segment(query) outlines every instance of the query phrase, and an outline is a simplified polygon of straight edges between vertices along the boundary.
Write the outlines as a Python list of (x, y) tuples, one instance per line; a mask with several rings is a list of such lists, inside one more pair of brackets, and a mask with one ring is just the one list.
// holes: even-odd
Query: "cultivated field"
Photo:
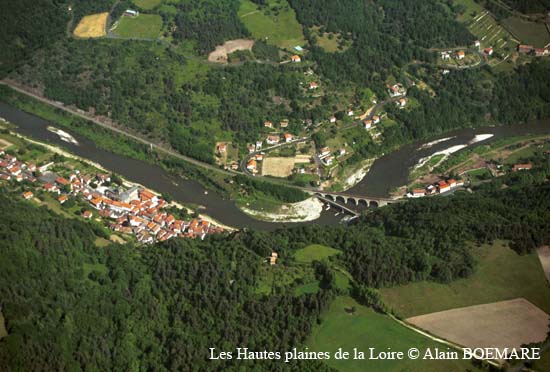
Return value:
[(254, 44), (254, 40), (240, 39), (232, 40), (226, 42), (222, 45), (217, 46), (215, 50), (208, 55), (208, 61), (212, 62), (223, 63), (227, 63), (228, 55), (236, 51), (251, 50)]
[(550, 316), (527, 300), (521, 298), (512, 300), (456, 309), (419, 316), (407, 319), (406, 321), (437, 336), (466, 347), (474, 348), (479, 347), (515, 348), (525, 344), (541, 342), (546, 339), (550, 322)]
[(294, 253), (294, 257), (297, 262), (306, 263), (310, 263), (315, 260), (320, 261), (326, 259), (331, 256), (341, 253), (341, 251), (322, 245), (314, 244), (298, 250)]
[(469, 278), (456, 280), (448, 284), (443, 284), (425, 281), (408, 284), (380, 290), (384, 301), (400, 315), (404, 317), (408, 317), (456, 308), (519, 298), (525, 298), (550, 314), (550, 288), (547, 284), (537, 254), (519, 255), (506, 246), (504, 242), (497, 241), (492, 245), (484, 245), (480, 247), (472, 247), (475, 259), (478, 263), (473, 274)]
[(543, 270), (548, 281), (550, 284), (550, 246), (543, 246), (545, 247), (540, 247), (537, 251), (538, 256), (542, 266)]
[(106, 25), (108, 17), (108, 13), (106, 12), (104, 13), (96, 14), (83, 17), (82, 19), (74, 30), (74, 34), (76, 37), (87, 38), (91, 38), (102, 37), (106, 35)]
[(133, 0), (133, 3), (137, 5), (139, 7), (143, 9), (149, 10), (154, 8), (161, 3), (161, 0)]
[(509, 32), (500, 25), (498, 23), (491, 15), (486, 12), (484, 12), (471, 21), (468, 27), (472, 34), (480, 39), (482, 48), (493, 47), (496, 53), (500, 54), (504, 57), (516, 48), (518, 42), (515, 39)]
[(122, 16), (112, 31), (115, 35), (127, 38), (134, 38), (155, 39), (159, 37), (162, 26), (162, 19), (160, 15), (154, 14), (141, 14), (135, 18)]
[(291, 175), (295, 164), (295, 161), (293, 157), (267, 157), (269, 158), (264, 158), (262, 166), (262, 176), (269, 176), (285, 178)]
[[(401, 325), (387, 316), (377, 313), (373, 310), (359, 304), (350, 297), (337, 297), (331, 305), (329, 310), (322, 315), (323, 322), (314, 328), (306, 343), (310, 351), (321, 351), (334, 353), (339, 348), (353, 353), (353, 348), (366, 352), (371, 347), (381, 351), (387, 351), (390, 347), (392, 351), (401, 351), (405, 353), (410, 348), (415, 347), (424, 352), (427, 348), (438, 348), (442, 350), (447, 350), (447, 346), (436, 342), (416, 332)], [(468, 360), (410, 360), (406, 356), (404, 360), (337, 360), (333, 358), (325, 362), (330, 366), (342, 372), (393, 372), (402, 371), (415, 372), (450, 371), (478, 371)], [(352, 315), (349, 311), (352, 307), (356, 309)]]
[[(291, 49), (295, 46), (304, 45), (305, 41), (302, 31), (302, 27), (298, 22), (294, 11), (289, 5), (286, 0), (267, 0), (268, 6), (264, 9), (269, 9), (269, 12), (263, 9), (258, 11), (258, 6), (249, 0), (242, 0), (238, 13), (241, 20), (256, 39), (262, 40), (282, 48)], [(275, 6), (279, 9), (276, 16), (272, 10)]]
[(520, 39), (523, 44), (530, 44), (541, 48), (550, 43), (550, 34), (545, 25), (541, 23), (529, 22), (517, 17), (511, 17), (502, 21), (503, 26), (508, 30), (516, 37)]

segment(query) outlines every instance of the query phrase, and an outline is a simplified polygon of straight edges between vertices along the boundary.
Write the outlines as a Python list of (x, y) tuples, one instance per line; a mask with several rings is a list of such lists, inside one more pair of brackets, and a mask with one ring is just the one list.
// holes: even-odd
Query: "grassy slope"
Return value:
[[(348, 297), (338, 297), (332, 304), (329, 311), (323, 315), (323, 321), (320, 326), (315, 327), (306, 344), (310, 350), (334, 352), (341, 348), (345, 351), (353, 353), (353, 348), (366, 352), (372, 347), (380, 351), (386, 351), (388, 347), (393, 351), (401, 351), (406, 352), (410, 347), (415, 347), (422, 351), (428, 348), (439, 347), (440, 350), (447, 350), (446, 346), (437, 343), (403, 326), (386, 316), (375, 312), (371, 309), (360, 305), (354, 300)], [(441, 361), (413, 360), (406, 358), (402, 360), (332, 360), (326, 361), (329, 365), (343, 372), (396, 371), (424, 372), (435, 371), (465, 371), (469, 368), (475, 370), (468, 361), (458, 360)], [(344, 310), (353, 306), (357, 309), (354, 315), (349, 314)]]
[(340, 251), (332, 248), (316, 244), (311, 245), (296, 251), (294, 254), (294, 258), (299, 262), (305, 263), (309, 263), (315, 260), (319, 261), (340, 253)]
[[(285, 0), (281, 1), (280, 4), (288, 7), (288, 10), (280, 12), (276, 17), (272, 11), (270, 15), (265, 15), (264, 11), (257, 11), (257, 6), (249, 0), (242, 0), (238, 14), (241, 20), (256, 39), (263, 39), (268, 38), (267, 42), (282, 48), (290, 49), (298, 45), (303, 45), (305, 42), (302, 32), (302, 26), (297, 22), (295, 13)], [(276, 0), (268, 0), (269, 8), (279, 5)]]
[(140, 14), (137, 18), (127, 17), (121, 17), (118, 25), (114, 31), (115, 34), (122, 37), (133, 38), (142, 38), (153, 39), (159, 36), (162, 26), (162, 19), (159, 15), (153, 14)]
[(538, 257), (534, 254), (520, 256), (500, 242), (493, 245), (476, 248), (476, 255), (479, 261), (476, 271), (471, 277), (455, 281), (447, 285), (430, 282), (420, 282), (381, 290), (384, 301), (400, 315), (404, 317), (408, 317), (456, 308), (511, 299), (520, 297), (524, 297), (545, 311), (550, 313), (550, 289), (546, 284), (543, 272)]
[(152, 9), (154, 8), (161, 3), (161, 0), (133, 0), (133, 3), (143, 9)]
[(537, 47), (543, 47), (550, 42), (550, 34), (544, 24), (525, 21), (517, 17), (511, 17), (502, 21), (502, 24), (515, 35), (525, 44), (531, 44)]

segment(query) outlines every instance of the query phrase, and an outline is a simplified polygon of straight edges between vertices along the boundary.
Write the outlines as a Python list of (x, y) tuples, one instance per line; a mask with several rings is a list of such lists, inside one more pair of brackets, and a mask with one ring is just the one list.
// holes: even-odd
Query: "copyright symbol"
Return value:
[(419, 350), (416, 348), (410, 348), (408, 352), (408, 357), (413, 360), (416, 359), (418, 359), (420, 354)]

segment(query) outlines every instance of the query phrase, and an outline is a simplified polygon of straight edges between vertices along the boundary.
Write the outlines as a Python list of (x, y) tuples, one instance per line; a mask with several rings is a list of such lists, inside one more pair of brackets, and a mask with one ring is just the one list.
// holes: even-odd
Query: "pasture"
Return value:
[(536, 254), (518, 255), (502, 242), (496, 242), (492, 245), (484, 245), (480, 247), (472, 247), (477, 263), (474, 274), (467, 278), (457, 280), (447, 284), (424, 281), (380, 290), (384, 302), (398, 314), (404, 317), (408, 317), (456, 308), (518, 298), (525, 298), (550, 314), (550, 288), (547, 284), (540, 262)]
[[(335, 353), (339, 348), (352, 353), (354, 348), (367, 353), (370, 347), (383, 351), (389, 350), (406, 352), (410, 347), (415, 347), (422, 351), (437, 347), (441, 350), (447, 350), (447, 346), (434, 341), (402, 325), (385, 315), (380, 314), (371, 309), (361, 305), (349, 297), (337, 297), (331, 305), (329, 310), (322, 315), (322, 323), (314, 328), (306, 343), (310, 351), (321, 351)], [(399, 371), (420, 372), (443, 371), (465, 371), (469, 369), (476, 372), (475, 368), (469, 361), (461, 360), (411, 360), (407, 358), (399, 360), (338, 360), (332, 358), (325, 362), (330, 366), (342, 372)], [(354, 313), (350, 310), (354, 308)]]
[(293, 157), (268, 157), (264, 158), (262, 166), (262, 176), (271, 176), (276, 177), (285, 178), (291, 175), (295, 164), (295, 161)]
[[(305, 42), (301, 26), (296, 19), (295, 13), (286, 0), (267, 0), (267, 7), (260, 8), (250, 0), (242, 0), (238, 13), (240, 18), (255, 39), (264, 40), (268, 43), (286, 49), (292, 49), (294, 46), (303, 45)], [(278, 10), (274, 11), (275, 7)]]
[(342, 251), (325, 246), (317, 244), (313, 244), (298, 250), (294, 253), (294, 257), (297, 262), (304, 263), (310, 263), (314, 261), (314, 260), (321, 261), (338, 254)]
[(76, 27), (73, 32), (74, 36), (81, 38), (93, 38), (102, 37), (106, 35), (106, 25), (108, 17), (108, 12), (90, 15), (83, 17), (79, 23)]
[(149, 39), (155, 39), (159, 37), (162, 26), (162, 19), (160, 15), (152, 14), (141, 14), (135, 18), (122, 16), (112, 31), (115, 35), (126, 38)]
[(455, 0), (454, 3), (455, 5), (460, 6), (464, 9), (463, 13), (456, 19), (460, 22), (466, 22), (471, 20), (483, 12), (484, 8), (474, 0)]
[(149, 10), (154, 8), (160, 4), (161, 2), (161, 0), (133, 0), (133, 3), (139, 7), (143, 9)]
[(502, 25), (523, 43), (533, 45), (536, 47), (543, 47), (550, 43), (550, 34), (543, 23), (530, 22), (517, 17), (510, 17), (502, 20)]
[(545, 341), (550, 323), (549, 315), (525, 299), (520, 298), (512, 300), (473, 306), (418, 316), (405, 320), (408, 322), (437, 336), (466, 347), (475, 348), (479, 347), (483, 348), (494, 347), (501, 349), (508, 348), (517, 348), (524, 344), (536, 343)]

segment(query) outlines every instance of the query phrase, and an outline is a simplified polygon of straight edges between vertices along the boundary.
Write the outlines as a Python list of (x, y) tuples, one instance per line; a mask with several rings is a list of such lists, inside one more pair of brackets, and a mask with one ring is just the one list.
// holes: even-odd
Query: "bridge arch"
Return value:
[(369, 207), (375, 209), (373, 208), (377, 208), (379, 207), (379, 203), (377, 201), (373, 200), (369, 202)]
[(341, 203), (346, 204), (347, 201), (345, 197), (341, 196), (336, 196), (335, 201), (339, 202), (343, 202)]

